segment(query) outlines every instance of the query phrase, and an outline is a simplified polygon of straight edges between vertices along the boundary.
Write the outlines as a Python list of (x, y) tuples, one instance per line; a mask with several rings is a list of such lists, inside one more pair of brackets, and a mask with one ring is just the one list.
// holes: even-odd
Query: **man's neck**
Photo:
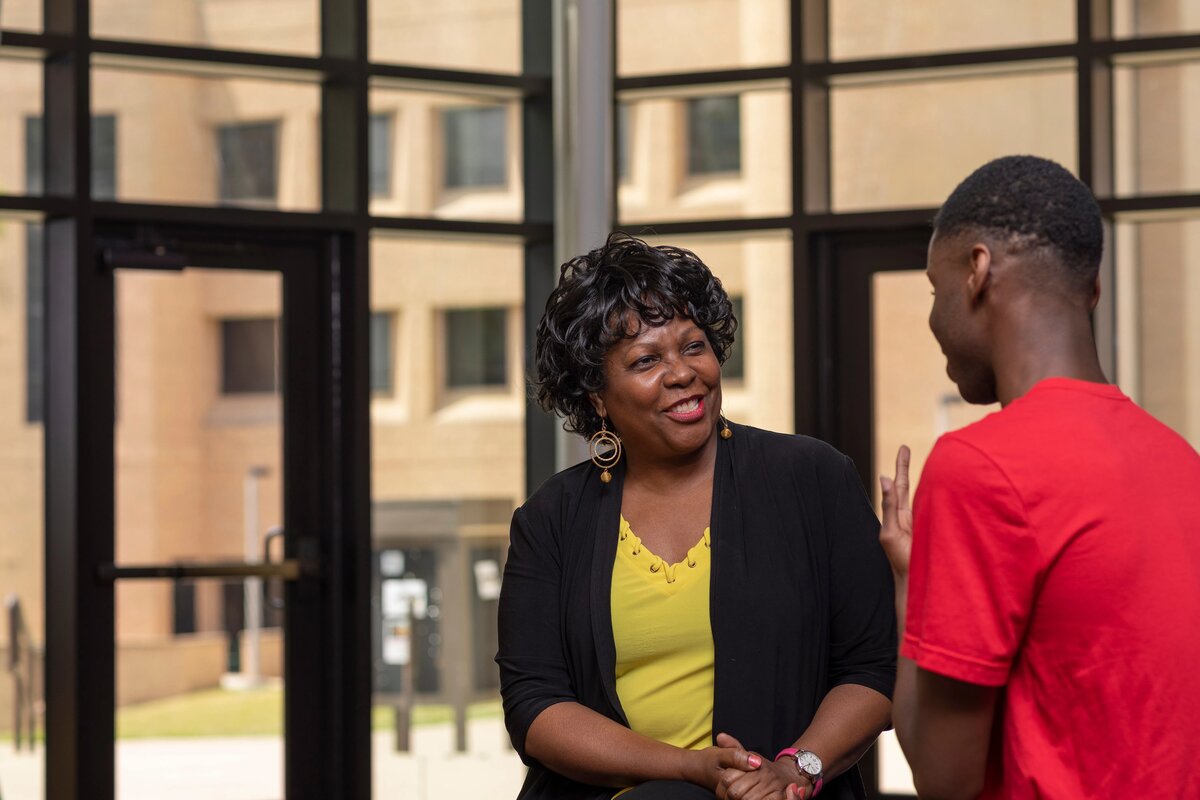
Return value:
[(1060, 377), (1099, 383), (1108, 383), (1099, 361), (1089, 317), (1079, 309), (1058, 307), (1049, 309), (1022, 309), (1023, 313), (1013, 313), (1002, 317), (995, 332), (994, 366), (998, 401), (1004, 406), (1026, 393), (1039, 382), (1047, 378)]

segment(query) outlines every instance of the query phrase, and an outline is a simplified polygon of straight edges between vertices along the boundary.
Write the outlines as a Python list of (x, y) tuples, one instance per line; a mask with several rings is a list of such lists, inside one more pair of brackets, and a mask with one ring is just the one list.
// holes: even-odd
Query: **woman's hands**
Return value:
[[(714, 790), (719, 800), (803, 800), (811, 795), (811, 787), (804, 781), (797, 781), (798, 775), (796, 768), (789, 762), (770, 762), (757, 754), (751, 753), (749, 758), (758, 760), (758, 768), (748, 771), (733, 767), (722, 769)], [(713, 749), (731, 748), (738, 752), (745, 752), (737, 738), (721, 732), (716, 739), (718, 747)]]
[(752, 774), (762, 766), (764, 760), (760, 755), (748, 752), (732, 736), (722, 733), (717, 736), (717, 745), (700, 750), (682, 750), (684, 757), (683, 779), (705, 788), (718, 787), (723, 775), (731, 771), (739, 775)]

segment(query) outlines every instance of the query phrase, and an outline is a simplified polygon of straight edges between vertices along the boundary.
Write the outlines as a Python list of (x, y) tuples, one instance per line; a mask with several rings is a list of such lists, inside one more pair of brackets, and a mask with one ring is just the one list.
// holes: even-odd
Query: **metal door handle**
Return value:
[[(263, 543), (263, 565), (272, 565), (271, 552), (272, 542), (276, 539), (282, 539), (285, 534), (285, 529), (281, 526), (272, 526), (266, 533)], [(285, 603), (281, 591), (273, 592), (271, 587), (279, 582), (275, 580), (264, 580), (262, 589), (265, 602), (269, 608), (284, 609)], [(281, 563), (289, 563), (285, 558)], [(298, 564), (298, 560), (290, 563)]]

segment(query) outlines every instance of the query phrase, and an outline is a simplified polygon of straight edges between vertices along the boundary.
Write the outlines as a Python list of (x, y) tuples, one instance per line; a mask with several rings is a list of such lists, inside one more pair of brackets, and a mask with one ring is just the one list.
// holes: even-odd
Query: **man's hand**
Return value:
[(895, 602), (899, 632), (903, 636), (907, 603), (907, 588), (912, 546), (913, 516), (909, 501), (909, 472), (910, 452), (907, 446), (901, 445), (897, 454), (894, 480), (885, 476), (880, 477), (882, 493), (883, 516), (879, 539), (892, 568), (896, 595)]

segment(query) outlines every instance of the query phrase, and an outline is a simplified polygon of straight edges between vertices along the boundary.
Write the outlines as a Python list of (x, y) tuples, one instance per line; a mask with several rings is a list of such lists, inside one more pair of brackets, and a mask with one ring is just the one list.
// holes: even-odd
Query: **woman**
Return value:
[(877, 540), (879, 526), (849, 459), (819, 441), (731, 424), (721, 414), (721, 364), (732, 345), (737, 323), (722, 285), (693, 253), (614, 233), (602, 247), (565, 264), (537, 331), (535, 384), (541, 406), (566, 418), (565, 427), (592, 440), (592, 459), (550, 478), (514, 515), (500, 603), (498, 652), (506, 723), (515, 747), (530, 768), (519, 798), (734, 798), (747, 800), (866, 797), (854, 764), (889, 722), (896, 649), (891, 575)]

